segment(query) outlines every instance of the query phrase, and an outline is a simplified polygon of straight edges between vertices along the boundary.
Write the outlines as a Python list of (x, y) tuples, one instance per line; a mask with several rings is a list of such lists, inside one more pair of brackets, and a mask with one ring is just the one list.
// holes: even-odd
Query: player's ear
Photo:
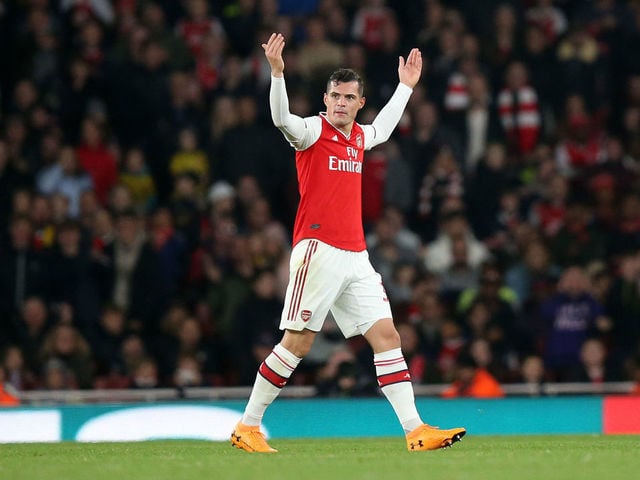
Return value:
[(366, 97), (362, 96), (360, 100), (358, 110), (359, 108), (359, 110), (363, 108), (366, 102)]
[(327, 102), (328, 96), (326, 92), (323, 95), (323, 102), (325, 106), (328, 106)]

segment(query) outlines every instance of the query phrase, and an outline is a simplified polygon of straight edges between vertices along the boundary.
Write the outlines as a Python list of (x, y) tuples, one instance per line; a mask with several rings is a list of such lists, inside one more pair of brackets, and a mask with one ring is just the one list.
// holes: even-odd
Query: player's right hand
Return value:
[(266, 44), (262, 44), (262, 48), (264, 49), (266, 57), (271, 67), (271, 72), (274, 77), (282, 77), (284, 69), (284, 62), (282, 54), (285, 43), (284, 36), (280, 33), (272, 33)]

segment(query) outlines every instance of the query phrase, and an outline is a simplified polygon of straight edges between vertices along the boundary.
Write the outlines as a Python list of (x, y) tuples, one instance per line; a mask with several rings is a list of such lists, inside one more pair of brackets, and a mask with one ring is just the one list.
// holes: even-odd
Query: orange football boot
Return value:
[(269, 453), (277, 452), (277, 450), (270, 447), (266, 441), (264, 434), (260, 430), (259, 426), (253, 426), (245, 425), (240, 422), (239, 421), (231, 435), (231, 444), (237, 448), (250, 452)]
[(409, 451), (415, 451), (434, 450), (451, 446), (456, 442), (460, 441), (462, 437), (466, 434), (465, 428), (456, 428), (444, 430), (425, 424), (423, 424), (406, 435), (407, 447)]

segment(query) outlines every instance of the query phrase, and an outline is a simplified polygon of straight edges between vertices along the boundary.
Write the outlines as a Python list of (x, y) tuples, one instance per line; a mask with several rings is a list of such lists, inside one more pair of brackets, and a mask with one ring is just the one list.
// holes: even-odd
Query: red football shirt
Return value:
[(317, 141), (307, 149), (296, 152), (296, 164), (301, 197), (295, 221), (293, 242), (295, 246), (301, 239), (313, 238), (338, 248), (351, 251), (361, 251), (366, 249), (362, 220), (362, 172), (364, 152), (364, 133), (361, 126), (355, 122), (348, 138), (322, 116), (322, 131)]

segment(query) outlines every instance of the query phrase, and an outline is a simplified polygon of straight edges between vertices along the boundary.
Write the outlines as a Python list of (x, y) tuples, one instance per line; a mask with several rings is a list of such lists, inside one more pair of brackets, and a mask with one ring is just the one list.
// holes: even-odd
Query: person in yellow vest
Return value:
[(169, 168), (174, 179), (183, 174), (193, 174), (197, 179), (197, 183), (196, 187), (199, 193), (204, 196), (206, 189), (209, 184), (209, 163), (206, 153), (202, 150), (198, 144), (198, 139), (195, 131), (191, 128), (186, 128), (179, 131), (178, 144), (178, 148), (171, 158)]
[(123, 169), (119, 176), (119, 182), (125, 184), (129, 189), (133, 198), (133, 202), (137, 211), (143, 213), (148, 213), (155, 207), (157, 199), (157, 192), (155, 183), (146, 163), (144, 152), (139, 148), (132, 148), (126, 152)]

